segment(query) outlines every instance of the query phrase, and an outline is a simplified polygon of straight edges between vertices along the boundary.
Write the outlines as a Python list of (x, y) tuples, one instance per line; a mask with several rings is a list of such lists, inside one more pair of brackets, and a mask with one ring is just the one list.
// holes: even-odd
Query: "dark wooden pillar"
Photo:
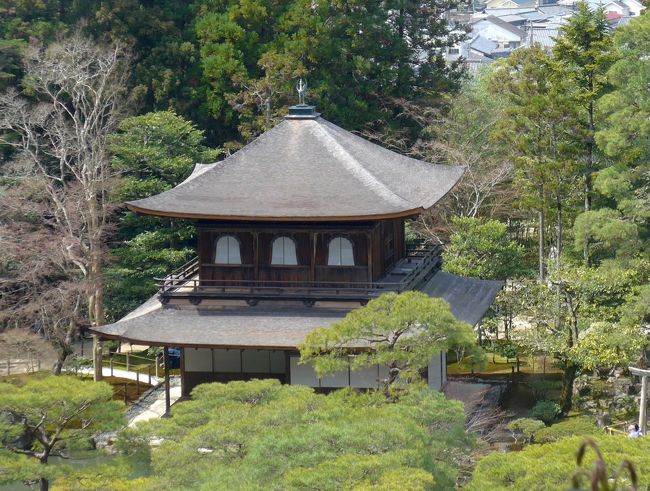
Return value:
[(313, 284), (315, 280), (316, 253), (317, 242), (318, 232), (310, 233), (310, 245), (311, 253), (310, 272), (309, 281)]
[(374, 246), (372, 238), (373, 236), (372, 232), (367, 232), (365, 235), (367, 243), (367, 259), (368, 283), (372, 283), (374, 278), (373, 273), (373, 246)]
[(170, 365), (169, 356), (169, 349), (166, 345), (163, 349), (164, 363), (164, 373), (165, 381), (164, 379), (165, 397), (165, 412), (164, 417), (170, 417), (170, 408), (171, 404), (170, 399), (170, 386), (169, 363)]
[(254, 280), (258, 282), (260, 278), (259, 275), (260, 262), (259, 247), (259, 236), (258, 232), (253, 232), (253, 239), (254, 249), (253, 253), (254, 257), (253, 256), (254, 270)]

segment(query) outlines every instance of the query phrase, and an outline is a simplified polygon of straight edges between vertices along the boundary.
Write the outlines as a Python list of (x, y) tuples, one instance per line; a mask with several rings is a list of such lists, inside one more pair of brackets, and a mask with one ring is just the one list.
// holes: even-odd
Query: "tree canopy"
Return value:
[[(475, 341), (472, 329), (469, 325), (456, 319), (443, 299), (432, 298), (421, 292), (408, 291), (400, 294), (389, 293), (372, 300), (365, 306), (349, 312), (344, 319), (328, 327), (316, 329), (308, 334), (300, 347), (301, 363), (312, 363), (318, 375), (331, 373), (347, 368), (348, 364), (352, 370), (378, 365), (388, 367), (387, 379), (382, 381), (386, 389), (399, 380), (417, 380), (420, 371), (427, 367), (433, 356), (437, 353), (446, 351), (457, 345), (473, 345)], [(361, 343), (367, 347), (351, 356), (350, 344)]]
[(445, 271), (456, 274), (484, 279), (502, 279), (518, 277), (527, 272), (523, 262), (524, 250), (523, 246), (508, 238), (506, 225), (496, 220), (457, 217), (452, 222), (455, 229), (443, 254), (443, 267)]
[(49, 458), (58, 455), (66, 456), (69, 449), (88, 444), (89, 438), (96, 432), (116, 429), (122, 421), (121, 403), (112, 400), (113, 390), (109, 384), (83, 381), (70, 376), (50, 376), (43, 378), (30, 378), (24, 385), (0, 382), (0, 477), (0, 481), (30, 480), (39, 479), (41, 491), (47, 491), (50, 479), (56, 472), (47, 467)]
[[(452, 489), (458, 472), (458, 458), (471, 444), (471, 438), (465, 434), (462, 403), (446, 400), (442, 394), (417, 386), (401, 394), (398, 401), (388, 402), (379, 391), (357, 394), (348, 389), (321, 396), (308, 387), (282, 385), (274, 380), (199, 385), (192, 393), (192, 400), (174, 407), (172, 419), (154, 421), (123, 435), (122, 447), (134, 453), (143, 452), (151, 457), (152, 474), (141, 489), (213, 489), (217, 482), (221, 488), (256, 488), (262, 483), (266, 489), (368, 489), (372, 488), (393, 489), (398, 483), (401, 490)], [(151, 450), (148, 444), (152, 435), (162, 440), (160, 447)]]

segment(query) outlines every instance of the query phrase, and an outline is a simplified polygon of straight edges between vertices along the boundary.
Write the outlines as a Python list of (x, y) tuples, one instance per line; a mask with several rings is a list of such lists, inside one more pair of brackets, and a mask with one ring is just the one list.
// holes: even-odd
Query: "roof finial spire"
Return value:
[(305, 98), (307, 87), (307, 83), (301, 78), (296, 85), (296, 89), (298, 93), (299, 97), (299, 104), (304, 106), (305, 102)]

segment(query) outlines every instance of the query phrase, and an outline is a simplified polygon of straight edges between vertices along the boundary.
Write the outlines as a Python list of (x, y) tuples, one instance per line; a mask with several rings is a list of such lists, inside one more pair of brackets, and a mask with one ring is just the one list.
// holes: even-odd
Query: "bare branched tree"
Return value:
[[(48, 340), (56, 352), (56, 361), (53, 368), (55, 374), (60, 373), (64, 361), (72, 352), (79, 325), (83, 318), (82, 310), (87, 296), (87, 282), (77, 267), (69, 258), (71, 254), (76, 254), (73, 241), (62, 238), (48, 198), (44, 179), (35, 177), (1, 190), (0, 197), (0, 327), (15, 332), (21, 329), (38, 333), (42, 339)], [(75, 206), (65, 208), (69, 224), (74, 224), (74, 238), (80, 235), (78, 228), (84, 226)], [(77, 199), (69, 199), (64, 203), (76, 206)], [(68, 193), (74, 195), (72, 185)]]
[(125, 105), (128, 55), (122, 46), (99, 46), (92, 40), (76, 35), (66, 40), (46, 47), (31, 46), (26, 56), (26, 72), (32, 99), (27, 99), (13, 90), (0, 95), (0, 144), (10, 145), (17, 150), (15, 173), (35, 175), (39, 177), (51, 208), (51, 226), (56, 229), (56, 239), (63, 247), (66, 261), (75, 265), (87, 287), (88, 316), (92, 325), (99, 325), (104, 322), (102, 268), (105, 251), (104, 244), (111, 207), (108, 195), (113, 179), (109, 165), (107, 138), (115, 129)]
[(365, 136), (406, 155), (433, 163), (464, 166), (466, 170), (460, 182), (435, 209), (421, 216), (417, 223), (417, 232), (440, 243), (451, 230), (450, 224), (452, 216), (477, 217), (497, 217), (511, 214), (515, 194), (509, 185), (513, 176), (514, 168), (511, 161), (503, 156), (491, 138), (495, 125), (502, 116), (500, 101), (486, 90), (480, 81), (467, 83), (460, 94), (438, 106), (424, 107), (420, 104), (405, 100), (393, 100), (391, 108), (407, 120), (417, 125), (418, 139), (413, 143), (406, 129), (394, 130), (387, 123), (374, 125), (382, 130), (369, 129), (361, 133)]

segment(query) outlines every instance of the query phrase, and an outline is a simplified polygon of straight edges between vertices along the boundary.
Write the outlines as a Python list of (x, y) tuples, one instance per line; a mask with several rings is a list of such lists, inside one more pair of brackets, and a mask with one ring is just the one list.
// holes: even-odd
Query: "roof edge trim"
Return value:
[(153, 210), (139, 207), (131, 202), (125, 202), (127, 208), (134, 212), (145, 215), (179, 218), (203, 220), (246, 221), (254, 222), (261, 221), (296, 222), (297, 221), (307, 222), (338, 221), (356, 221), (375, 220), (406, 217), (418, 215), (424, 212), (425, 208), (419, 207), (398, 212), (386, 214), (368, 215), (334, 216), (306, 216), (285, 217), (263, 216), (212, 215), (208, 215), (193, 213), (181, 213)]
[[(286, 351), (294, 351), (298, 352), (298, 347), (290, 345), (264, 346), (251, 345), (221, 344), (181, 343), (169, 342), (164, 343), (124, 336), (113, 334), (106, 334), (101, 331), (100, 328), (89, 328), (88, 330), (93, 334), (105, 340), (119, 340), (139, 345), (150, 346), (162, 346), (188, 348), (204, 348), (227, 349), (256, 349)], [(369, 348), (355, 347), (347, 348), (352, 352), (360, 352), (367, 351)]]

